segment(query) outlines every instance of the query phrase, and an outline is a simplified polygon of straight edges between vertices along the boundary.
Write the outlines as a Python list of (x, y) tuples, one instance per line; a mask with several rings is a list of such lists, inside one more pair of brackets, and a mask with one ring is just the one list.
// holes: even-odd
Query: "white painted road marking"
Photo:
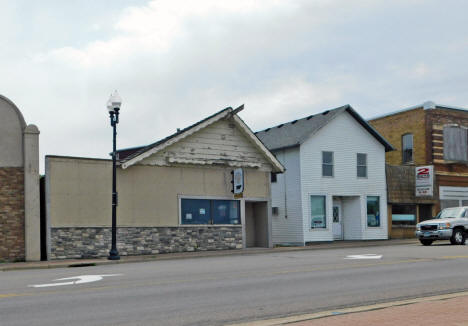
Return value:
[(29, 285), (29, 287), (41, 288), (42, 287), (52, 287), (57, 286), (72, 285), (88, 283), (99, 281), (103, 279), (103, 277), (118, 276), (124, 275), (122, 274), (105, 274), (103, 275), (84, 275), (72, 277), (56, 279), (55, 281), (76, 280), (75, 281), (61, 282), (57, 283), (41, 284), (33, 285)]
[(344, 258), (346, 259), (381, 259), (382, 257), (382, 255), (370, 254), (364, 254), (360, 255), (349, 255)]

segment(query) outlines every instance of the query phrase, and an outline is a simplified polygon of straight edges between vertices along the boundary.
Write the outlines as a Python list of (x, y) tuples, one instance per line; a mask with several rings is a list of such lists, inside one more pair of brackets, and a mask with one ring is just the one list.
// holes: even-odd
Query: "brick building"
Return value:
[[(369, 123), (395, 147), (395, 151), (386, 153), (389, 215), (389, 225), (391, 238), (414, 236), (414, 227), (417, 222), (430, 218), (443, 208), (464, 205), (468, 205), (468, 152), (467, 148), (468, 136), (468, 109), (436, 104), (431, 101), (426, 103), (371, 119)], [(415, 167), (426, 167), (433, 174), (429, 192), (417, 192)]]
[(1, 154), (0, 159), (0, 261), (40, 260), (40, 218), (39, 195), (39, 175), (38, 171), (39, 165), (38, 143), (39, 131), (35, 125), (27, 125), (19, 109), (7, 98), (0, 95), (0, 150)]

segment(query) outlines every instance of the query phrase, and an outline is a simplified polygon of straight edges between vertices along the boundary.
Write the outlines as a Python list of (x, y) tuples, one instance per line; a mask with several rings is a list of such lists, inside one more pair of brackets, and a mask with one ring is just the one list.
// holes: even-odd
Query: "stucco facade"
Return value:
[[(179, 216), (179, 201), (180, 197), (234, 198), (231, 189), (231, 174), (232, 168), (218, 167), (177, 166), (173, 167), (147, 166), (140, 165), (124, 170), (120, 168), (117, 171), (117, 188), (119, 195), (119, 204), (117, 210), (119, 227), (172, 227), (180, 225)], [(46, 162), (48, 209), (51, 227), (107, 227), (111, 225), (111, 207), (108, 202), (111, 197), (111, 187), (112, 177), (111, 172), (112, 164), (111, 160), (46, 156)], [(244, 198), (269, 198), (270, 194), (269, 185), (269, 173), (252, 169), (245, 169), (245, 187)]]

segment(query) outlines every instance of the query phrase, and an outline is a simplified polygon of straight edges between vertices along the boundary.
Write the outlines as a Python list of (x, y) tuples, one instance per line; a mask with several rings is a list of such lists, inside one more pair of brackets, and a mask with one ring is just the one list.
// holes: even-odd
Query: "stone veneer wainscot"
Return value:
[[(117, 227), (117, 246), (120, 256), (154, 254), (180, 252), (237, 249), (242, 249), (242, 226), (192, 226), (170, 227)], [(111, 244), (111, 227), (61, 227), (51, 229), (51, 246), (50, 259), (91, 258), (108, 256)]]

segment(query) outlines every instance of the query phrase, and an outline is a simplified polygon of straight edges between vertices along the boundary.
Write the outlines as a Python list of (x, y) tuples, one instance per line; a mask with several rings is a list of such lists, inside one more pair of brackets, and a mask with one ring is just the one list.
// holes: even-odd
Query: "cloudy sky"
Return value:
[(111, 92), (116, 88), (123, 99), (118, 140), (118, 148), (141, 145), (156, 141), (225, 107), (245, 104), (245, 109), (240, 115), (254, 131), (349, 103), (366, 118), (429, 101), (468, 108), (468, 25), (466, 17), (468, 2), (461, 0), (394, 0), (390, 1), (368, 0), (274, 0), (198, 1), (164, 0), (149, 1), (103, 0), (57, 1), (0, 0), (0, 93), (18, 105), (28, 123), (35, 123), (40, 129), (41, 162), (45, 154), (96, 157), (107, 157), (111, 147), (111, 130), (105, 105)]

